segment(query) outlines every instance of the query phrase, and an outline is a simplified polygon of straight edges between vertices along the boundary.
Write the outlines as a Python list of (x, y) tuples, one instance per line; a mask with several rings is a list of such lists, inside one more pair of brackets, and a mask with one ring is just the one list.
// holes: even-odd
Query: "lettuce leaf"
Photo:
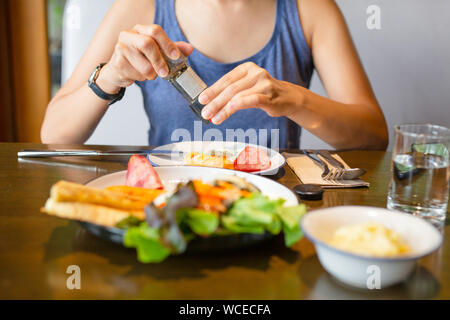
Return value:
[(179, 209), (175, 211), (175, 217), (172, 217), (173, 222), (159, 227), (151, 227), (145, 222), (140, 223), (133, 219), (126, 219), (120, 222), (120, 226), (125, 228), (124, 243), (126, 247), (136, 248), (138, 260), (143, 263), (157, 263), (162, 261), (172, 254), (184, 252), (185, 244), (198, 235), (203, 236), (236, 233), (243, 233), (262, 234), (266, 232), (276, 235), (283, 231), (285, 244), (289, 247), (302, 238), (303, 234), (300, 228), (300, 219), (307, 209), (304, 204), (288, 207), (283, 206), (284, 200), (272, 200), (259, 193), (255, 193), (248, 197), (236, 200), (228, 212), (220, 216), (216, 214), (198, 209), (188, 208)]
[(234, 233), (246, 233), (259, 234), (263, 234), (265, 230), (263, 225), (258, 225), (241, 225), (237, 222), (236, 218), (231, 216), (223, 215), (221, 218), (222, 225), (223, 225), (225, 229)]
[(291, 246), (297, 242), (303, 235), (300, 226), (300, 220), (302, 215), (306, 213), (306, 206), (303, 204), (295, 206), (283, 207), (284, 200), (272, 200), (260, 193), (254, 193), (249, 197), (238, 200), (235, 202), (226, 215), (222, 216), (222, 225), (227, 229), (236, 233), (261, 233), (267, 231), (275, 235), (283, 231), (285, 235), (285, 242), (286, 246)]
[(306, 213), (306, 206), (303, 204), (300, 205), (288, 207), (281, 207), (281, 206), (277, 209), (278, 213), (279, 216), (282, 221), (288, 228), (292, 229), (299, 225), (300, 220), (302, 216)]
[(302, 230), (300, 228), (300, 220), (302, 216), (306, 213), (306, 207), (304, 204), (300, 204), (300, 205), (288, 207), (284, 207), (280, 206), (277, 211), (283, 225), (283, 230), (285, 242), (285, 245), (289, 247), (296, 243), (302, 238), (303, 234)]
[(260, 225), (267, 226), (273, 226), (275, 223), (277, 206), (281, 204), (281, 202), (277, 200), (275, 201), (271, 200), (259, 193), (254, 193), (249, 197), (240, 199), (235, 202), (227, 214), (234, 218), (237, 224), (244, 226), (256, 226)]
[(265, 226), (267, 231), (268, 231), (272, 234), (276, 235), (280, 233), (282, 229), (282, 224), (280, 220), (277, 216), (274, 216), (273, 220), (271, 224)]
[(182, 222), (186, 223), (191, 229), (194, 233), (202, 236), (206, 236), (210, 235), (215, 232), (219, 225), (219, 219), (218, 215), (213, 213), (204, 211), (199, 209), (186, 209), (184, 215)]
[(290, 229), (285, 225), (283, 225), (283, 229), (285, 244), (288, 247), (290, 247), (296, 243), (303, 237), (303, 233), (299, 226), (293, 227), (295, 228)]
[(125, 218), (120, 221), (116, 224), (116, 227), (122, 229), (126, 229), (139, 226), (142, 222), (143, 221), (133, 216), (131, 216), (126, 218)]
[(136, 248), (137, 252), (137, 257), (140, 262), (145, 263), (157, 263), (162, 261), (168, 257), (171, 253), (170, 249), (166, 247), (161, 243), (160, 239), (159, 230), (154, 228), (149, 227), (146, 222), (142, 222), (139, 227), (132, 227), (126, 230), (124, 237), (124, 246), (131, 248)]

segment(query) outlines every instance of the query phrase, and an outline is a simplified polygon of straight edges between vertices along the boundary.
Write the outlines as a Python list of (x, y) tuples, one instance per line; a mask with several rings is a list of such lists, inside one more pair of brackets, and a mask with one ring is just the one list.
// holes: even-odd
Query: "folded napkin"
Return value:
[[(341, 188), (364, 187), (368, 187), (369, 183), (361, 179), (349, 180), (340, 180), (332, 181), (324, 180), (321, 176), (323, 171), (321, 167), (315, 162), (309, 158), (305, 155), (299, 154), (283, 153), (290, 168), (292, 169), (302, 182), (304, 184), (315, 184), (320, 185), (325, 188)], [(350, 168), (343, 160), (339, 155), (333, 154), (332, 156), (337, 160), (344, 164), (345, 168)], [(321, 158), (329, 167), (331, 169), (332, 167), (325, 159)]]

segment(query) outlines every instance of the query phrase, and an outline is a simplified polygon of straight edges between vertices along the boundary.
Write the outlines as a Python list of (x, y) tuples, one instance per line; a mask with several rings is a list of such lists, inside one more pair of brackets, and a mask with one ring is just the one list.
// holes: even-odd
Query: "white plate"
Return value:
[[(247, 146), (256, 147), (266, 152), (270, 158), (271, 164), (270, 168), (265, 170), (254, 172), (254, 174), (269, 175), (276, 174), (280, 168), (284, 166), (285, 162), (285, 158), (278, 152), (272, 149), (251, 144), (228, 141), (185, 141), (161, 146), (154, 149), (155, 151), (160, 150), (169, 150), (187, 152), (185, 153), (194, 152), (207, 153), (211, 151), (227, 151), (233, 155), (232, 160)], [(155, 166), (170, 166), (168, 165), (176, 166), (185, 165), (183, 160), (166, 159), (149, 155), (149, 159)]]
[[(245, 179), (254, 185), (260, 190), (262, 194), (267, 196), (272, 199), (277, 199), (281, 198), (285, 200), (285, 206), (293, 206), (298, 204), (298, 200), (294, 193), (284, 186), (270, 179), (256, 175), (243, 172), (216, 168), (188, 166), (170, 166), (166, 167), (154, 167), (159, 176), (166, 190), (171, 190), (179, 183), (188, 181), (194, 179), (199, 179), (205, 182), (211, 182), (223, 176), (230, 176), (234, 175)], [(103, 189), (109, 186), (118, 185), (124, 185), (126, 180), (126, 171), (121, 171), (100, 177), (85, 184), (91, 187)]]
[[(202, 167), (182, 166), (171, 166), (167, 167), (154, 167), (166, 189), (173, 189), (179, 182), (186, 182), (192, 179), (200, 179), (207, 182), (226, 176), (234, 175), (245, 179), (260, 189), (263, 194), (273, 199), (277, 199), (281, 198), (285, 200), (285, 205), (289, 206), (298, 204), (297, 198), (289, 189), (274, 181), (263, 177), (242, 172), (222, 169)], [(251, 246), (267, 240), (274, 236), (267, 232), (263, 234), (237, 234), (206, 238), (198, 237), (189, 244), (188, 250), (192, 252), (217, 252), (223, 250), (237, 249)], [(105, 240), (120, 244), (123, 243), (124, 230), (116, 228), (105, 227), (85, 222), (80, 222), (81, 226), (89, 232)], [(97, 188), (104, 188), (114, 185), (124, 185), (126, 180), (126, 171), (115, 172), (93, 180), (85, 185)]]

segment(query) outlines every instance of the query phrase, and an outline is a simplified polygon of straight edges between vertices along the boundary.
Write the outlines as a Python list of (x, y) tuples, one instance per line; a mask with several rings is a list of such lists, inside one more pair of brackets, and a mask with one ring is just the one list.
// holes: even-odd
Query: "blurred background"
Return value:
[[(450, 0), (396, 0), (336, 0), (346, 18), (356, 46), (388, 122), (392, 146), (393, 126), (398, 123), (415, 122), (430, 122), (450, 127), (450, 20), (448, 16)], [(113, 0), (0, 0), (0, 141), (40, 142), (39, 132), (45, 109), (50, 98), (68, 78), (88, 44), (90, 39)], [(137, 87), (133, 86), (127, 92), (124, 100), (110, 108), (87, 144), (146, 145), (149, 125), (142, 107), (142, 97)], [(367, 9), (374, 5), (380, 8), (380, 29), (368, 29), (367, 24), (370, 14)], [(302, 136), (302, 147), (322, 148), (328, 145), (305, 131)], [(316, 73), (312, 80), (311, 90), (322, 95), (326, 94)]]
[(62, 43), (64, 9), (67, 0), (0, 0), (0, 142), (40, 142), (39, 132), (46, 107), (52, 95), (56, 93), (61, 85)]
[(47, 0), (47, 17), (48, 35), (49, 43), (48, 47), (49, 53), (51, 70), (50, 74), (51, 84), (51, 95), (53, 96), (61, 86), (62, 48), (63, 25), (64, 7), (65, 9), (66, 0)]

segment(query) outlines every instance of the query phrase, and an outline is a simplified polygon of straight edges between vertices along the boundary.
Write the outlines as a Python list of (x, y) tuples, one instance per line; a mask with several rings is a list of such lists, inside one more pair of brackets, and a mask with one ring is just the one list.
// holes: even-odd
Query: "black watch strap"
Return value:
[(96, 81), (98, 77), (100, 71), (105, 64), (106, 63), (100, 63), (96, 68), (91, 75), (88, 82), (88, 85), (96, 95), (100, 98), (104, 100), (110, 101), (109, 104), (110, 105), (114, 104), (115, 102), (119, 101), (123, 98), (126, 89), (122, 87), (117, 94), (109, 94), (105, 92), (97, 85)]

